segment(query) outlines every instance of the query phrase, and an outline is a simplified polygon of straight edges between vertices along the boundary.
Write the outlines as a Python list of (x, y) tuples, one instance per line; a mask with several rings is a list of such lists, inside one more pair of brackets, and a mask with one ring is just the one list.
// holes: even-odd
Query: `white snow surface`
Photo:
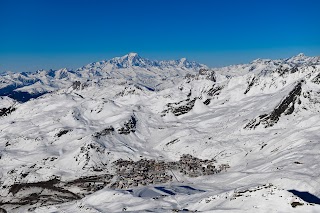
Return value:
[[(134, 188), (132, 193), (122, 190), (114, 190), (106, 187), (79, 200), (51, 206), (37, 206), (32, 212), (168, 212), (185, 210), (203, 212), (320, 212), (320, 206), (305, 201), (287, 190), (295, 190), (309, 193), (320, 198), (320, 116), (320, 85), (315, 80), (320, 73), (320, 57), (308, 57), (302, 54), (288, 59), (274, 60), (257, 59), (249, 64), (210, 69), (206, 66), (184, 59), (173, 61), (151, 61), (133, 53), (120, 57), (90, 64), (75, 71), (62, 70), (54, 71), (39, 71), (33, 74), (9, 73), (1, 75), (1, 85), (9, 85), (12, 81), (27, 82), (36, 79), (34, 83), (23, 86), (20, 90), (38, 92), (50, 91), (50, 93), (24, 103), (18, 103), (8, 97), (0, 97), (0, 108), (13, 106), (17, 109), (10, 114), (0, 117), (0, 164), (1, 186), (9, 186), (18, 182), (34, 182), (48, 180), (57, 175), (63, 180), (70, 180), (81, 177), (100, 173), (92, 168), (103, 168), (103, 172), (113, 172), (112, 162), (120, 158), (136, 160), (143, 158), (173, 161), (178, 160), (182, 154), (189, 154), (202, 159), (216, 159), (218, 163), (225, 163), (231, 165), (227, 171), (212, 175), (191, 178), (177, 172), (177, 181), (160, 185), (176, 193), (171, 195), (158, 190), (153, 185)], [(301, 92), (294, 103), (293, 113), (282, 113), (275, 124), (266, 128), (261, 123), (252, 129), (244, 128), (248, 123), (263, 114), (270, 114), (290, 93), (301, 80)], [(137, 121), (136, 131), (126, 135), (115, 132), (97, 139), (92, 135), (110, 126), (119, 129), (133, 115)], [(195, 100), (191, 110), (177, 117), (168, 107), (169, 102), (184, 104), (187, 100)], [(198, 75), (199, 69), (207, 69), (216, 75), (216, 81), (209, 80), (206, 76)], [(84, 154), (81, 150), (89, 144), (96, 144), (103, 152), (98, 152), (94, 149), (89, 150)], [(27, 212), (30, 205), (7, 210), (13, 212)], [(10, 193), (7, 188), (0, 187), (0, 197), (7, 197)], [(188, 186), (204, 191), (179, 190), (181, 186)], [(75, 89), (71, 86), (74, 81), (81, 81), (81, 89)], [(296, 201), (303, 205), (292, 208), (291, 203)], [(61, 130), (69, 130), (66, 134), (56, 137)], [(209, 92), (216, 88), (221, 88), (215, 94)], [(23, 173), (29, 173), (24, 178)], [(210, 100), (209, 105), (204, 102)]]

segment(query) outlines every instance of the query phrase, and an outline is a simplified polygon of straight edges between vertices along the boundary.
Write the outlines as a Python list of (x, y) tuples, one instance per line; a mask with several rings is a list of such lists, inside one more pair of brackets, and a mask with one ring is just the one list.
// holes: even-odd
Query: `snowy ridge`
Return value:
[(0, 207), (10, 212), (160, 212), (185, 211), (214, 212), (316, 212), (320, 211), (320, 159), (318, 155), (319, 144), (320, 80), (320, 57), (308, 57), (301, 54), (288, 59), (276, 60), (255, 60), (249, 64), (210, 69), (205, 66), (184, 60), (160, 62), (144, 59), (136, 54), (129, 55), (91, 64), (77, 70), (39, 71), (34, 74), (3, 74), (3, 83), (20, 78), (29, 83), (33, 79), (43, 79), (19, 89), (26, 91), (45, 91), (40, 88), (52, 91), (22, 104), (8, 97), (1, 97), (0, 136), (0, 162), (1, 170)]

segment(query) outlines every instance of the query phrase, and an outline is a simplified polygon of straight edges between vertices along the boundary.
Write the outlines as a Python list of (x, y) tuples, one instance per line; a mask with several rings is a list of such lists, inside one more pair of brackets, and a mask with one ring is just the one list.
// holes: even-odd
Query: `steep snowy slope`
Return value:
[(0, 196), (1, 208), (11, 212), (160, 212), (184, 211), (217, 212), (320, 212), (320, 182), (319, 134), (320, 86), (320, 57), (307, 57), (301, 54), (292, 58), (280, 60), (256, 60), (250, 64), (233, 66), (217, 69), (208, 69), (204, 66), (182, 60), (165, 62), (156, 62), (144, 59), (133, 53), (126, 56), (88, 65), (76, 71), (73, 77), (57, 77), (52, 83), (60, 84), (62, 78), (71, 78), (59, 89), (24, 103), (18, 103), (9, 98), (1, 99), (4, 108), (14, 107), (0, 117), (1, 181)]

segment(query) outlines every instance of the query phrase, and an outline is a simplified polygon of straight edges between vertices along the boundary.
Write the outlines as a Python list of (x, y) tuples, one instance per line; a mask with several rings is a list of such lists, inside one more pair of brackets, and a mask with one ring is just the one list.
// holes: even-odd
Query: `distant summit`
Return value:
[(0, 96), (8, 96), (19, 101), (24, 102), (50, 92), (70, 86), (75, 81), (81, 82), (94, 81), (100, 81), (103, 79), (117, 79), (121, 81), (125, 81), (153, 90), (160, 90), (172, 86), (182, 78), (188, 74), (194, 74), (198, 72), (200, 68), (206, 68), (206, 66), (195, 62), (191, 62), (184, 58), (177, 60), (159, 61), (143, 58), (137, 53), (132, 52), (120, 57), (116, 57), (111, 59), (98, 62), (91, 63), (74, 71), (65, 68), (57, 70), (39, 70), (35, 72), (25, 72), (21, 73), (7, 72), (0, 75), (2, 79), (0, 83)]
[(133, 67), (138, 67), (145, 68), (156, 67), (161, 69), (166, 68), (177, 68), (177, 67), (189, 69), (196, 69), (201, 67), (205, 67), (206, 66), (193, 61), (192, 62), (187, 60), (186, 58), (182, 58), (177, 60), (163, 60), (159, 61), (155, 60), (151, 60), (146, 58), (141, 57), (138, 53), (134, 53), (132, 52), (120, 57), (115, 57), (109, 60), (106, 60), (92, 63), (84, 67), (85, 68), (100, 67), (106, 67), (109, 69), (117, 69)]

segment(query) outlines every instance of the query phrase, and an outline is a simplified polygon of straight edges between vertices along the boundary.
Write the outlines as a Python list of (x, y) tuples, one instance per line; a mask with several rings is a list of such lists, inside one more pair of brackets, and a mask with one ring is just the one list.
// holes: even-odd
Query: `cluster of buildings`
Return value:
[(208, 160), (209, 159), (204, 160), (200, 159), (188, 154), (184, 154), (186, 155), (182, 155), (179, 161), (169, 162), (161, 161), (157, 161), (153, 159), (142, 159), (138, 161), (126, 160), (120, 159), (114, 162), (116, 169), (116, 173), (115, 178), (110, 187), (113, 188), (120, 188), (122, 189), (134, 187), (141, 185), (147, 185), (164, 183), (172, 181), (174, 172), (179, 172), (185, 175), (192, 177), (196, 177), (206, 175), (210, 175), (218, 173), (226, 170), (230, 166), (227, 164), (221, 164), (217, 166), (213, 164), (216, 163), (214, 159)]

